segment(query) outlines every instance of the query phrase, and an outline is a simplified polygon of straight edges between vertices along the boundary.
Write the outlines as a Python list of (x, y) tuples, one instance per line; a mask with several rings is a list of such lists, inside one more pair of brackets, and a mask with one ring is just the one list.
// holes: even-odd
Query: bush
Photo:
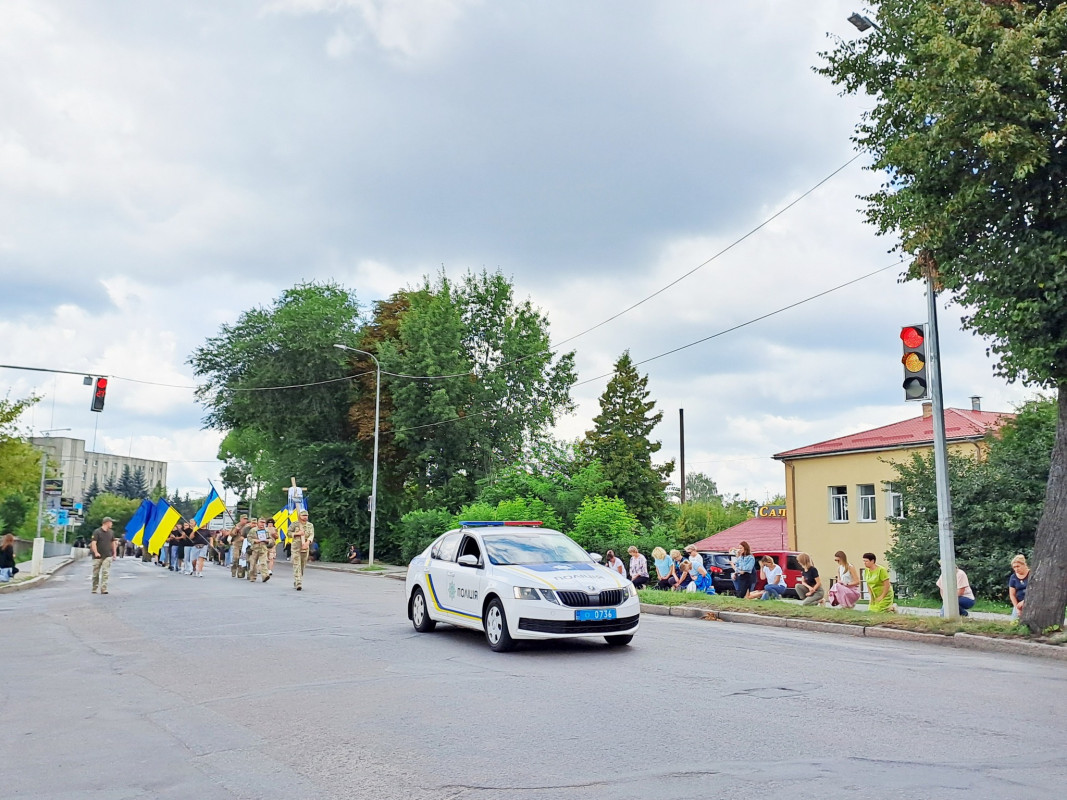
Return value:
[(400, 549), (401, 563), (406, 564), (425, 549), (437, 537), (455, 526), (454, 517), (446, 511), (437, 509), (428, 511), (416, 510), (407, 513), (401, 518), (398, 530), (397, 541)]
[(571, 533), (572, 538), (588, 551), (603, 553), (607, 549), (614, 549), (635, 536), (640, 526), (637, 518), (620, 498), (587, 497), (582, 503), (576, 515), (574, 529)]

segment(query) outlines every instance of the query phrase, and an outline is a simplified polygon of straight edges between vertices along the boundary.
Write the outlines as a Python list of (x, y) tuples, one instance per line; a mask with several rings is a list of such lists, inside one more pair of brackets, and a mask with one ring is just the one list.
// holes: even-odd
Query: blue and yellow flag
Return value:
[(143, 499), (140, 505), (130, 520), (125, 527), (125, 539), (131, 542), (136, 546), (143, 546), (143, 536), (145, 527), (151, 516), (154, 505), (149, 499)]
[(174, 527), (181, 518), (181, 514), (167, 503), (166, 499), (160, 498), (155, 505), (151, 519), (144, 532), (144, 538), (148, 540), (148, 550), (150, 554), (158, 554)]
[(193, 519), (194, 530), (204, 527), (217, 516), (226, 510), (225, 504), (213, 486), (210, 491), (203, 504), (196, 514)]
[(273, 516), (273, 520), (283, 542), (287, 539), (287, 531), (291, 520), (288, 505), (280, 510)]

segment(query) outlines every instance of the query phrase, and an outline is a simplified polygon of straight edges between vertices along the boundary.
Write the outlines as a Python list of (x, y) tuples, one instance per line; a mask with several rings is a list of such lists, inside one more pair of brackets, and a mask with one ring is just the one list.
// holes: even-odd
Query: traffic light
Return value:
[(901, 328), (900, 336), (903, 346), (903, 355), (901, 361), (904, 368), (904, 380), (902, 385), (905, 393), (905, 400), (924, 400), (929, 399), (929, 386), (927, 368), (928, 363), (926, 330), (922, 323)]
[(103, 377), (99, 377), (95, 380), (93, 396), (91, 403), (91, 412), (102, 412), (105, 403), (108, 379)]

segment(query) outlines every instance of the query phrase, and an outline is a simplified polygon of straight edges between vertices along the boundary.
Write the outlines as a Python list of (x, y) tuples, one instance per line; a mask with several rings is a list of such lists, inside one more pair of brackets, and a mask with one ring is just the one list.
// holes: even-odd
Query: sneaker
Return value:
[(100, 594), (104, 595), (108, 594), (108, 591), (106, 590), (102, 590), (101, 589)]
[(263, 580), (263, 584), (270, 580), (271, 575), (272, 574), (268, 572), (266, 576), (264, 576)]
[(92, 588), (91, 593), (95, 594), (97, 593), (97, 589), (93, 589)]
[(299, 586), (299, 585), (295, 587), (297, 591), (301, 591), (302, 590), (302, 586)]

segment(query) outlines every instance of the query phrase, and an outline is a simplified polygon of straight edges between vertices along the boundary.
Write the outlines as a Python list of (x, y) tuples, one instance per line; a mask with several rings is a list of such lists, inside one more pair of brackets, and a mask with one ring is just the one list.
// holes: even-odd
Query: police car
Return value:
[(559, 532), (539, 527), (541, 522), (463, 522), (461, 528), (443, 534), (409, 564), (406, 583), (407, 614), (417, 632), (431, 632), (439, 621), (484, 632), (491, 650), (502, 652), (513, 648), (517, 640), (604, 636), (610, 646), (628, 645), (639, 625), (640, 602), (632, 582), (601, 564), (570, 538)]

